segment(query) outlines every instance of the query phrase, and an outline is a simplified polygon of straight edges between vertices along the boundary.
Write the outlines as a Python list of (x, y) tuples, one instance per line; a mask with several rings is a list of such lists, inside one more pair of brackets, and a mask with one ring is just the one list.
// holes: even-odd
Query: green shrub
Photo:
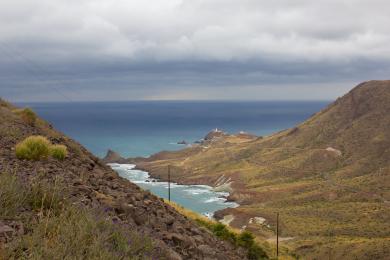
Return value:
[(35, 113), (34, 113), (32, 109), (28, 108), (23, 108), (25, 109), (18, 109), (14, 111), (17, 114), (22, 118), (22, 120), (28, 124), (33, 126), (35, 123), (37, 119), (37, 117)]
[(23, 141), (16, 145), (16, 150), (15, 148), (17, 158), (21, 159), (34, 160), (38, 160), (43, 159), (48, 157), (49, 153), (50, 146), (51, 144), (50, 143), (45, 137), (41, 136), (32, 136), (28, 137)]
[(50, 148), (50, 155), (54, 158), (60, 160), (64, 160), (68, 153), (67, 151), (67, 147), (63, 145), (51, 145)]
[(266, 253), (261, 247), (256, 244), (253, 244), (252, 246), (248, 248), (248, 259), (258, 260), (263, 259), (268, 259), (268, 257)]
[(255, 260), (260, 259), (267, 259), (267, 255), (265, 251), (259, 246), (255, 243), (255, 238), (253, 234), (247, 231), (244, 231), (239, 235), (237, 239), (237, 243), (238, 245), (248, 249), (248, 258), (251, 259)]
[(229, 231), (227, 227), (221, 223), (216, 223), (212, 228), (213, 233), (218, 237), (219, 237), (225, 240), (229, 241), (234, 244), (237, 242), (237, 235), (234, 233), (230, 231)]
[(45, 137), (41, 136), (30, 136), (23, 141), (16, 145), (15, 149), (17, 158), (21, 159), (34, 160), (39, 160), (47, 158), (50, 154), (54, 158), (60, 160), (64, 160), (68, 154), (66, 146), (57, 144), (58, 145), (52, 145)]
[(224, 224), (218, 222), (212, 223), (214, 222), (207, 221), (200, 219), (196, 219), (196, 222), (201, 225), (212, 231), (214, 235), (222, 239), (230, 242), (236, 246), (240, 246), (248, 250), (247, 257), (252, 260), (256, 260), (269, 259), (265, 251), (258, 245), (256, 243), (254, 239), (255, 238), (250, 232), (244, 231), (238, 235), (227, 228)]
[(237, 240), (237, 244), (244, 247), (248, 248), (252, 246), (254, 243), (254, 237), (250, 232), (244, 231), (239, 236)]

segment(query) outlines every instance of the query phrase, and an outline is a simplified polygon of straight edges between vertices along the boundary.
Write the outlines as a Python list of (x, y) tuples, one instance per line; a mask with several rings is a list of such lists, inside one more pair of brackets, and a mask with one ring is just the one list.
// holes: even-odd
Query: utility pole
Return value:
[(170, 186), (170, 168), (171, 168), (169, 164), (168, 166), (168, 200), (171, 201), (171, 197)]
[(279, 213), (277, 213), (276, 233), (276, 252), (277, 258), (278, 260), (279, 252)]

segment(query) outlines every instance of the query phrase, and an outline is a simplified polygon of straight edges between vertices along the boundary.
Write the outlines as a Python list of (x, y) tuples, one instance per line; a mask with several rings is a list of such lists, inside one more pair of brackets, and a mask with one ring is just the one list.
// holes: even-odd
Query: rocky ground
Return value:
[[(69, 200), (81, 207), (94, 208), (125, 229), (130, 229), (151, 237), (154, 249), (154, 256), (161, 259), (246, 259), (246, 253), (241, 249), (234, 248), (231, 244), (218, 239), (207, 230), (198, 226), (190, 220), (176, 212), (173, 208), (166, 204), (160, 199), (124, 179), (77, 143), (56, 131), (48, 124), (40, 120), (33, 126), (23, 121), (19, 116), (12, 112), (14, 108), (1, 100), (0, 108), (0, 175), (6, 172), (16, 174), (21, 181), (28, 185), (39, 179), (53, 183), (59, 180), (66, 188), (65, 194), (69, 194)], [(32, 161), (20, 160), (16, 158), (14, 148), (17, 143), (31, 135), (44, 135), (53, 143), (63, 144), (67, 146), (69, 154), (64, 161), (49, 159), (38, 161)], [(13, 220), (0, 220), (0, 237), (9, 237), (2, 242), (10, 241), (10, 235), (17, 236), (26, 232), (20, 222)]]
[[(222, 219), (226, 216), (233, 216), (229, 224), (236, 228), (249, 230), (262, 239), (273, 240), (276, 228), (276, 212), (280, 213), (280, 235), (287, 239), (281, 244), (297, 255), (312, 259), (388, 259), (390, 252), (389, 204), (390, 196), (390, 80), (385, 81), (369, 81), (360, 84), (345, 95), (297, 126), (265, 137), (252, 137), (244, 134), (228, 135), (220, 131), (214, 131), (207, 135), (202, 143), (179, 151), (158, 153), (148, 158), (134, 158), (126, 161), (136, 163), (138, 168), (146, 170), (155, 178), (166, 179), (168, 164), (171, 168), (171, 179), (176, 182), (187, 184), (205, 184), (215, 187), (227, 184), (233, 189), (229, 198), (239, 203), (240, 207), (216, 212), (215, 217)], [(253, 219), (266, 219), (262, 222), (254, 222)]]

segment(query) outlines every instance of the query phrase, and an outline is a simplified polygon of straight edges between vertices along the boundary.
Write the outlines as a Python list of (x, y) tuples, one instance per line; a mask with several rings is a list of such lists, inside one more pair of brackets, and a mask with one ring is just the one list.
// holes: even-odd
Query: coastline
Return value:
[[(94, 223), (99, 227), (114, 224), (115, 229), (110, 228), (103, 234), (111, 239), (123, 233), (131, 237), (131, 241), (139, 242), (147, 247), (147, 253), (151, 258), (184, 259), (188, 258), (195, 259), (212, 258), (216, 255), (220, 255), (228, 259), (241, 259), (245, 257), (246, 251), (237, 248), (232, 244), (218, 238), (186, 217), (154, 195), (122, 177), (89, 151), (74, 140), (55, 130), (51, 125), (37, 117), (37, 121), (33, 125), (14, 113), (15, 108), (11, 105), (0, 100), (0, 115), (3, 120), (0, 123), (0, 131), (7, 134), (0, 134), (0, 175), (8, 180), (14, 177), (16, 182), (1, 182), (3, 190), (9, 189), (18, 198), (31, 196), (39, 205), (45, 201), (46, 194), (53, 194), (54, 200), (44, 208), (39, 206), (40, 210), (36, 210), (31, 205), (29, 200), (13, 209), (16, 214), (10, 218), (0, 220), (0, 228), (7, 227), (7, 240), (0, 239), (0, 248), (16, 243), (20, 239), (29, 239), (33, 238), (38, 242), (20, 248), (24, 250), (51, 249), (40, 245), (49, 241), (59, 248), (72, 248), (72, 241), (69, 235), (75, 233), (75, 241), (85, 241), (85, 234), (91, 234), (91, 238), (95, 239), (104, 230), (89, 228)], [(49, 157), (38, 160), (27, 160), (18, 158), (15, 152), (15, 146), (30, 136), (39, 136), (47, 139), (49, 143), (63, 144), (67, 149), (67, 154), (64, 160)], [(87, 210), (91, 220), (86, 227), (84, 222), (79, 225), (74, 221), (69, 222), (68, 213), (74, 213), (76, 219), (84, 221), (82, 210)], [(56, 214), (48, 214), (42, 219), (42, 209), (52, 212), (53, 208), (60, 211), (58, 215), (64, 216), (66, 225), (59, 222)], [(42, 234), (40, 222), (50, 224), (47, 231)], [(76, 245), (84, 248), (80, 249), (80, 256), (84, 255), (89, 246), (81, 244)], [(115, 240), (113, 245), (106, 249), (114, 250), (113, 254), (118, 253)], [(202, 247), (213, 247), (213, 251), (200, 251)], [(29, 193), (31, 187), (37, 187), (39, 192)], [(75, 222), (75, 229), (67, 232)], [(135, 256), (142, 252), (136, 248)], [(10, 204), (13, 208), (14, 203), (12, 199)], [(96, 256), (94, 246), (92, 254)], [(11, 223), (18, 223), (14, 227)], [(104, 246), (108, 246), (105, 239)], [(102, 217), (102, 223), (98, 218)], [(67, 206), (76, 207), (71, 209)], [(197, 240), (192, 238), (196, 236)]]
[[(237, 205), (234, 207), (229, 207), (222, 209), (214, 211), (212, 217), (217, 220), (220, 221), (225, 216), (224, 211), (230, 209), (236, 209), (240, 207), (241, 206), (232, 196), (233, 188), (231, 191), (219, 190), (215, 190), (216, 187), (211, 183), (209, 181), (208, 183), (200, 181), (193, 182), (189, 181), (183, 181), (182, 182), (183, 178), (171, 178), (171, 183), (173, 183), (179, 185), (186, 185), (190, 186), (197, 185), (202, 185), (209, 186), (212, 190), (214, 192), (225, 192), (229, 194), (226, 196), (219, 196), (219, 198), (223, 198), (226, 200), (222, 203), (234, 203)], [(164, 178), (159, 175), (153, 174), (153, 172), (146, 169), (142, 167), (140, 167), (135, 163), (125, 163), (135, 165), (134, 170), (139, 170), (145, 172), (150, 176), (148, 177), (154, 179), (158, 182), (168, 182), (168, 177)], [(133, 182), (131, 180), (127, 179), (129, 182)], [(184, 204), (183, 207), (187, 207)], [(125, 164), (123, 163), (117, 163), (120, 164)], [(110, 164), (112, 163), (107, 163)]]

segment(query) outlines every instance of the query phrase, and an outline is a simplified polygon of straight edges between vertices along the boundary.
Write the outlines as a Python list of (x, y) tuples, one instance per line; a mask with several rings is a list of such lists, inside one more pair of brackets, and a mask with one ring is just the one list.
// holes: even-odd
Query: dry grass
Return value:
[(14, 175), (3, 172), (0, 176), (0, 221), (4, 219), (15, 219), (23, 223), (25, 233), (14, 238), (0, 252), (0, 259), (143, 259), (148, 258), (152, 248), (151, 240), (144, 236), (125, 230), (98, 213), (71, 205), (61, 193), (62, 189), (58, 182), (51, 184), (41, 182), (30, 187), (20, 184)]
[(10, 102), (7, 101), (1, 98), (0, 99), (0, 107), (4, 107), (9, 109), (13, 108), (13, 107)]
[(10, 174), (0, 174), (0, 219), (5, 218), (11, 218), (17, 215), (19, 209), (23, 206), (27, 199), (27, 195), (22, 192), (23, 186), (20, 184), (15, 176)]
[[(300, 254), (310, 251), (310, 258), (316, 258), (315, 251), (322, 252), (322, 245), (334, 246), (336, 250), (347, 250), (332, 253), (339, 255), (348, 252), (348, 246), (339, 246), (327, 241), (328, 234), (332, 233), (335, 241), (343, 237), (349, 237), (355, 250), (344, 259), (369, 259), (370, 252), (378, 252), (374, 259), (385, 259), (386, 255), (382, 249), (384, 238), (390, 236), (388, 201), (390, 201), (390, 184), (388, 176), (390, 171), (390, 116), (390, 81), (373, 81), (362, 85), (327, 108), (293, 129), (280, 132), (262, 139), (241, 143), (237, 141), (228, 144), (224, 139), (209, 145), (207, 149), (176, 151), (174, 156), (166, 155), (170, 160), (159, 160), (142, 163), (142, 167), (153, 172), (162, 172), (167, 163), (177, 166), (177, 180), (195, 180), (208, 181), (210, 185), (222, 175), (233, 180), (235, 191), (232, 196), (241, 206), (230, 213), (242, 219), (248, 216), (258, 216), (266, 218), (271, 231), (275, 230), (275, 223), (272, 218), (277, 211), (282, 214), (282, 236), (291, 236), (296, 238), (288, 244)], [(301, 246), (307, 244), (306, 238), (318, 237), (321, 242), (315, 243), (313, 250), (301, 250)], [(262, 236), (263, 227), (258, 225), (247, 227), (252, 233)], [(326, 150), (329, 146), (341, 151), (341, 156)], [(243, 220), (231, 223), (242, 228)], [(381, 241), (376, 248), (375, 241)], [(363, 248), (367, 244), (366, 252)]]
[(32, 126), (35, 125), (35, 124), (37, 120), (37, 116), (33, 110), (29, 108), (25, 108), (23, 109), (15, 109), (13, 112), (21, 117), (22, 120), (26, 123)]
[(175, 203), (167, 200), (163, 200), (168, 204), (175, 208), (179, 213), (195, 221), (195, 222), (211, 231), (213, 234), (222, 239), (228, 241), (236, 246), (242, 247), (248, 250), (248, 258), (261, 260), (262, 259), (268, 259), (268, 256), (264, 249), (257, 244), (253, 235), (249, 232), (244, 231), (244, 232), (232, 228), (214, 220), (208, 218), (190, 210), (182, 207)]
[(16, 145), (15, 150), (16, 155), (18, 159), (36, 160), (35, 161), (44, 159), (48, 158), (49, 155), (58, 160), (64, 160), (68, 154), (67, 147), (64, 145), (58, 144), (52, 145), (46, 137), (42, 136), (30, 136), (25, 139), (21, 142)]
[(67, 151), (67, 147), (64, 145), (51, 145), (50, 148), (50, 155), (54, 158), (60, 160), (64, 160), (68, 153)]
[(15, 151), (17, 158), (21, 159), (34, 160), (39, 160), (47, 158), (49, 154), (51, 144), (50, 143), (45, 137), (41, 136), (30, 136), (15, 146)]

